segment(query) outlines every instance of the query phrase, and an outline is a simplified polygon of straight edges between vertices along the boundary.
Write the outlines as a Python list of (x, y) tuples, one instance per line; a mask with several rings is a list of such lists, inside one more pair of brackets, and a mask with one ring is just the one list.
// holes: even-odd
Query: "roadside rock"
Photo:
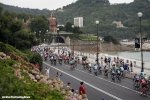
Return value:
[(0, 52), (0, 55), (2, 58), (7, 56), (6, 55), (4, 52)]
[(38, 74), (40, 73), (34, 70), (32, 70), (28, 72), (36, 76), (36, 75), (40, 75)]
[(41, 83), (47, 84), (47, 80), (44, 78), (43, 78), (38, 81)]
[(35, 80), (35, 76), (31, 74), (28, 74), (31, 80)]
[(35, 78), (36, 80), (40, 80), (40, 76), (38, 75), (36, 75)]

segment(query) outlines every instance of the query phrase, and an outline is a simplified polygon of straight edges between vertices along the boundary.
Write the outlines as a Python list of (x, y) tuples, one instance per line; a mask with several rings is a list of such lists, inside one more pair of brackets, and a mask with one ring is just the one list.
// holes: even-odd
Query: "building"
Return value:
[(75, 17), (74, 20), (74, 26), (79, 27), (83, 27), (83, 17)]
[(51, 15), (51, 17), (49, 19), (49, 28), (51, 32), (56, 33), (57, 33), (57, 21), (55, 17)]
[(114, 21), (111, 23), (116, 24), (116, 28), (124, 28), (124, 26), (121, 21)]

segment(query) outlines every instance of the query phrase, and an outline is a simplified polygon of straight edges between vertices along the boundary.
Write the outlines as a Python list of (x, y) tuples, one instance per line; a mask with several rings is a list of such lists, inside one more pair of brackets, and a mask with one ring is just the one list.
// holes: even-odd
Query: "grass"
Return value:
[(91, 34), (83, 34), (78, 37), (82, 40), (96, 40), (97, 38), (98, 37)]

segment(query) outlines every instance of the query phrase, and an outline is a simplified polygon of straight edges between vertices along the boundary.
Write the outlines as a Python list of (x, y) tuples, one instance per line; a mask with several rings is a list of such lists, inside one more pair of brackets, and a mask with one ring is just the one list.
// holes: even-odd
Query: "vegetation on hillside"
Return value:
[[(84, 19), (84, 28), (81, 29), (86, 33), (96, 33), (96, 28), (95, 21), (98, 20), (100, 21), (99, 28), (100, 33), (98, 34), (101, 36), (106, 36), (110, 35), (115, 37), (116, 38), (120, 39), (129, 38), (131, 39), (136, 37), (137, 35), (138, 37), (139, 29), (139, 20), (137, 14), (139, 11), (143, 12), (142, 23), (142, 31), (145, 35), (145, 36), (150, 38), (149, 36), (150, 32), (150, 28), (149, 30), (150, 24), (150, 1), (148, 0), (133, 0), (135, 1), (129, 4), (124, 4), (110, 5), (108, 1), (109, 0), (78, 0), (78, 1), (74, 3), (67, 6), (63, 7), (63, 12), (56, 11), (56, 15), (59, 23), (62, 24), (66, 24), (64, 23), (69, 22), (73, 23), (73, 18), (76, 17), (82, 16)], [(111, 23), (113, 23), (113, 21), (121, 21), (124, 26), (124, 28), (116, 28), (116, 25)]]
[[(57, 17), (58, 23), (58, 24), (62, 24), (66, 25), (67, 22), (69, 22), (73, 23), (73, 18), (76, 17), (82, 16), (84, 19), (84, 28), (81, 28), (82, 32), (87, 33), (96, 33), (95, 30), (96, 32), (95, 26), (96, 28), (95, 21), (98, 20), (100, 21), (99, 27), (100, 31), (100, 36), (113, 36), (118, 39), (122, 39), (129, 38), (131, 39), (139, 36), (139, 20), (137, 14), (139, 11), (143, 12), (142, 23), (142, 31), (146, 37), (150, 38), (150, 28), (149, 30), (150, 24), (150, 1), (148, 0), (133, 0), (135, 1), (129, 4), (120, 4), (110, 5), (109, 0), (77, 0), (77, 2), (68, 5), (63, 7), (63, 11), (60, 11), (60, 9), (53, 11), (55, 16)], [(9, 10), (7, 11), (18, 13), (28, 14), (24, 16), (41, 15), (48, 17), (52, 11), (50, 11), (46, 9), (42, 10), (34, 9), (22, 8), (10, 6), (5, 6), (7, 5), (0, 4), (0, 6), (4, 8), (4, 11)], [(124, 28), (116, 28), (116, 25), (111, 23), (113, 23), (113, 21), (121, 21), (124, 26)]]
[[(32, 75), (28, 73), (33, 70), (34, 65), (33, 65), (26, 61), (21, 57), (20, 56), (28, 56), (13, 47), (7, 44), (0, 42), (0, 74), (1, 72), (0, 79), (0, 96), (30, 96), (30, 99), (28, 100), (63, 100), (63, 97), (61, 93), (54, 89), (53, 91), (47, 84), (36, 82), (30, 79), (29, 75)], [(1, 52), (4, 52), (8, 55), (6, 55), (3, 53)], [(17, 55), (21, 55), (19, 56)]]
[(13, 60), (0, 60), (0, 70), (1, 68), (0, 73), (1, 73), (0, 78), (0, 90), (1, 96), (30, 96), (30, 100), (63, 100), (63, 98), (61, 94), (59, 92), (50, 90), (48, 86), (48, 85), (43, 84), (39, 83), (36, 83), (29, 79), (30, 78), (26, 75), (27, 74), (23, 72), (23, 68), (22, 70), (21, 68), (22, 72), (21, 74), (24, 74), (24, 79), (20, 80), (15, 76), (13, 66), (13, 65), (18, 62), (16, 62)]
[(49, 16), (50, 15), (50, 11), (47, 9), (40, 10), (38, 9), (32, 9), (26, 8), (22, 8), (15, 6), (5, 5), (0, 3), (0, 6), (4, 8), (4, 11), (10, 11), (14, 13), (23, 14), (30, 15), (34, 15), (39, 16), (43, 15), (46, 16), (44, 15)]
[(2, 13), (2, 9), (0, 8), (1, 9), (0, 12), (0, 41), (2, 41), (2, 42), (10, 44), (15, 47), (19, 49), (27, 49), (36, 44), (37, 44), (37, 43), (36, 39), (35, 34), (31, 33), (29, 29), (28, 31), (27, 27), (26, 29), (24, 23), (23, 18), (17, 17), (20, 16), (13, 13), (5, 12)]

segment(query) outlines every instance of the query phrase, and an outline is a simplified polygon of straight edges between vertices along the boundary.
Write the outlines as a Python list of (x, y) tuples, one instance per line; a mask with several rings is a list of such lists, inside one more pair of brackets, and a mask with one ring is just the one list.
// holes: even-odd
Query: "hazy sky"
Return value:
[[(50, 10), (56, 9), (61, 7), (72, 3), (73, 2), (78, 1), (76, 0), (0, 0), (0, 2), (5, 4), (12, 5), (20, 7), (29, 8), (35, 8), (42, 9), (46, 8)], [(134, 1), (132, 0), (109, 0), (111, 4), (112, 3), (128, 3)]]

